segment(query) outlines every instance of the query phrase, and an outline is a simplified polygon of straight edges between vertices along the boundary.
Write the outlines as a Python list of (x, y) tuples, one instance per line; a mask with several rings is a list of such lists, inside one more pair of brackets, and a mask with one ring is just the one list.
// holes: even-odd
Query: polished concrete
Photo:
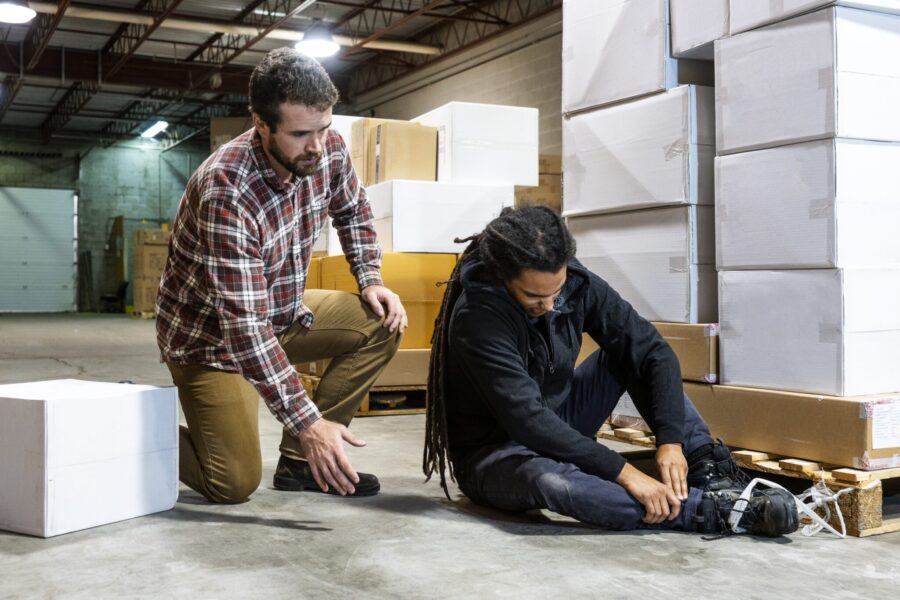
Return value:
[[(0, 532), (0, 598), (399, 598), (675, 598), (721, 596), (733, 598), (856, 598), (893, 597), (900, 587), (900, 534), (841, 540), (823, 533), (813, 539), (796, 535), (776, 540), (736, 537), (706, 542), (697, 534), (662, 533), (609, 533), (549, 514), (513, 516), (474, 507), (459, 495), (447, 502), (436, 483), (423, 483), (421, 468), (423, 416), (360, 418), (352, 426), (369, 446), (350, 451), (355, 467), (381, 476), (383, 493), (373, 498), (345, 499), (311, 493), (282, 493), (270, 488), (280, 431), (276, 421), (261, 406), (260, 417), (264, 463), (264, 482), (247, 504), (215, 506), (183, 487), (175, 510), (44, 540)], [(1, 316), (0, 321), (0, 383), (68, 377), (169, 385), (168, 372), (157, 360), (153, 322), (109, 315)]]

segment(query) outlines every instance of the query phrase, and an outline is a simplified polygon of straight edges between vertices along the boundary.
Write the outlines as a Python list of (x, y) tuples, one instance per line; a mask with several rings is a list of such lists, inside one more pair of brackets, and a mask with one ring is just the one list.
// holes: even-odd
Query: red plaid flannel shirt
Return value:
[(272, 167), (253, 128), (217, 150), (191, 175), (180, 203), (170, 243), (170, 250), (157, 301), (157, 338), (163, 360), (177, 364), (203, 364), (243, 375), (258, 391), (274, 415), (294, 434), (307, 428), (322, 416), (309, 398), (276, 336), (298, 321), (309, 328), (314, 316), (302, 301), (313, 244), (330, 215), (360, 288), (381, 283), (380, 271), (381, 251), (374, 232), (372, 211), (352, 167), (344, 141), (337, 132), (329, 131), (319, 169), (314, 176), (296, 177), (285, 184)]

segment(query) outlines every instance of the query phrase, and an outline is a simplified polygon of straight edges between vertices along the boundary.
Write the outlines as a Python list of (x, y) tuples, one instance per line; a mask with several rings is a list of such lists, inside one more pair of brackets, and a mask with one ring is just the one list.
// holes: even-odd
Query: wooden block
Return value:
[(612, 431), (613, 427), (608, 422), (604, 422), (601, 426), (599, 431)]
[(783, 469), (778, 461), (769, 460), (765, 460), (756, 462), (755, 465), (767, 470), (774, 471), (782, 471)]
[(737, 460), (742, 460), (746, 462), (755, 463), (760, 461), (769, 460), (772, 458), (769, 454), (763, 452), (747, 450), (732, 451), (732, 456)]
[(811, 473), (822, 470), (822, 466), (818, 463), (799, 459), (781, 459), (778, 463), (782, 469), (790, 471), (797, 471), (807, 473)]
[(646, 437), (646, 433), (641, 431), (629, 428), (621, 428), (614, 431), (616, 437), (624, 439), (633, 439)]
[(871, 474), (868, 472), (847, 468), (832, 469), (832, 474), (833, 478), (840, 481), (857, 482), (867, 481), (872, 478)]

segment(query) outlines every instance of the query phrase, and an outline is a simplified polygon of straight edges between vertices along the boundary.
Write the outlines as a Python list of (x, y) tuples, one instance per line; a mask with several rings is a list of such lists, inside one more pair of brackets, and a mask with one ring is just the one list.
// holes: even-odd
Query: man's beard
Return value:
[[(268, 150), (272, 157), (283, 167), (291, 173), (299, 177), (311, 176), (317, 172), (322, 153), (303, 154), (293, 161), (285, 154), (281, 150), (275, 143), (274, 140), (270, 140)], [(311, 160), (315, 158), (315, 163), (307, 166), (298, 163)]]

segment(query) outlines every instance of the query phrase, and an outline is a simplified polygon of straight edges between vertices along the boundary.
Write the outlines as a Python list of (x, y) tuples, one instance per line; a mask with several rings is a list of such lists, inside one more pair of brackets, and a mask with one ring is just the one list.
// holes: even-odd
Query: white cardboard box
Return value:
[(504, 207), (514, 205), (514, 190), (512, 185), (477, 185), (401, 180), (392, 180), (368, 188), (370, 202), (374, 213), (376, 234), (384, 252), (417, 253), (458, 253), (464, 250), (464, 245), (453, 242), (454, 238), (464, 238), (482, 231), (489, 221), (498, 216)]
[(578, 111), (669, 89), (683, 83), (712, 84), (712, 74), (709, 63), (674, 59), (669, 55), (668, 0), (563, 0), (562, 113)]
[(827, 139), (725, 156), (716, 158), (716, 224), (717, 268), (721, 270), (748, 269), (818, 268), (874, 266), (900, 266), (900, 238), (897, 228), (900, 223), (900, 204), (897, 194), (900, 189), (900, 144), (831, 138)]
[(606, 281), (645, 318), (656, 321), (690, 323), (711, 323), (717, 321), (716, 276), (714, 265), (714, 228), (713, 207), (692, 205), (569, 218), (567, 222), (577, 244), (577, 257), (589, 269)]
[(539, 139), (539, 111), (535, 108), (461, 102), (451, 102), (413, 119), (412, 121), (438, 128), (437, 181), (447, 183), (535, 186), (539, 184), (538, 163)]
[(720, 368), (724, 384), (768, 388), (842, 396), (888, 393), (900, 390), (900, 371), (896, 363), (897, 349), (900, 345), (900, 313), (897, 309), (897, 299), (900, 295), (900, 269), (880, 269), (872, 268), (763, 271), (723, 271), (719, 273), (720, 323)]
[(714, 51), (713, 42), (728, 35), (729, 31), (729, 0), (670, 0), (670, 20), (672, 53), (674, 57), (707, 60), (713, 60)]
[(352, 154), (352, 124), (361, 118), (356, 116), (336, 115), (332, 115), (332, 122), (331, 129), (336, 130), (342, 137), (348, 150), (348, 154)]
[[(780, 21), (827, 6), (838, 5), (858, 8), (879, 12), (900, 13), (900, 0), (779, 0), (773, 1), (751, 0), (730, 0), (730, 8), (731, 16), (729, 28), (731, 35), (764, 25)], [(694, 0), (684, 0), (689, 3)]]
[(663, 93), (573, 116), (563, 121), (564, 173), (564, 215), (571, 216), (658, 206), (689, 204), (713, 204), (713, 162), (715, 154), (714, 93), (711, 87), (681, 86)]
[(716, 46), (716, 99), (717, 151), (723, 154), (829, 137), (839, 137), (885, 141), (900, 141), (900, 40), (900, 16), (839, 7), (826, 9), (717, 41)]
[(141, 385), (117, 384), (65, 379), (0, 386), (0, 529), (47, 537), (172, 509), (178, 495), (178, 414), (176, 389)]

